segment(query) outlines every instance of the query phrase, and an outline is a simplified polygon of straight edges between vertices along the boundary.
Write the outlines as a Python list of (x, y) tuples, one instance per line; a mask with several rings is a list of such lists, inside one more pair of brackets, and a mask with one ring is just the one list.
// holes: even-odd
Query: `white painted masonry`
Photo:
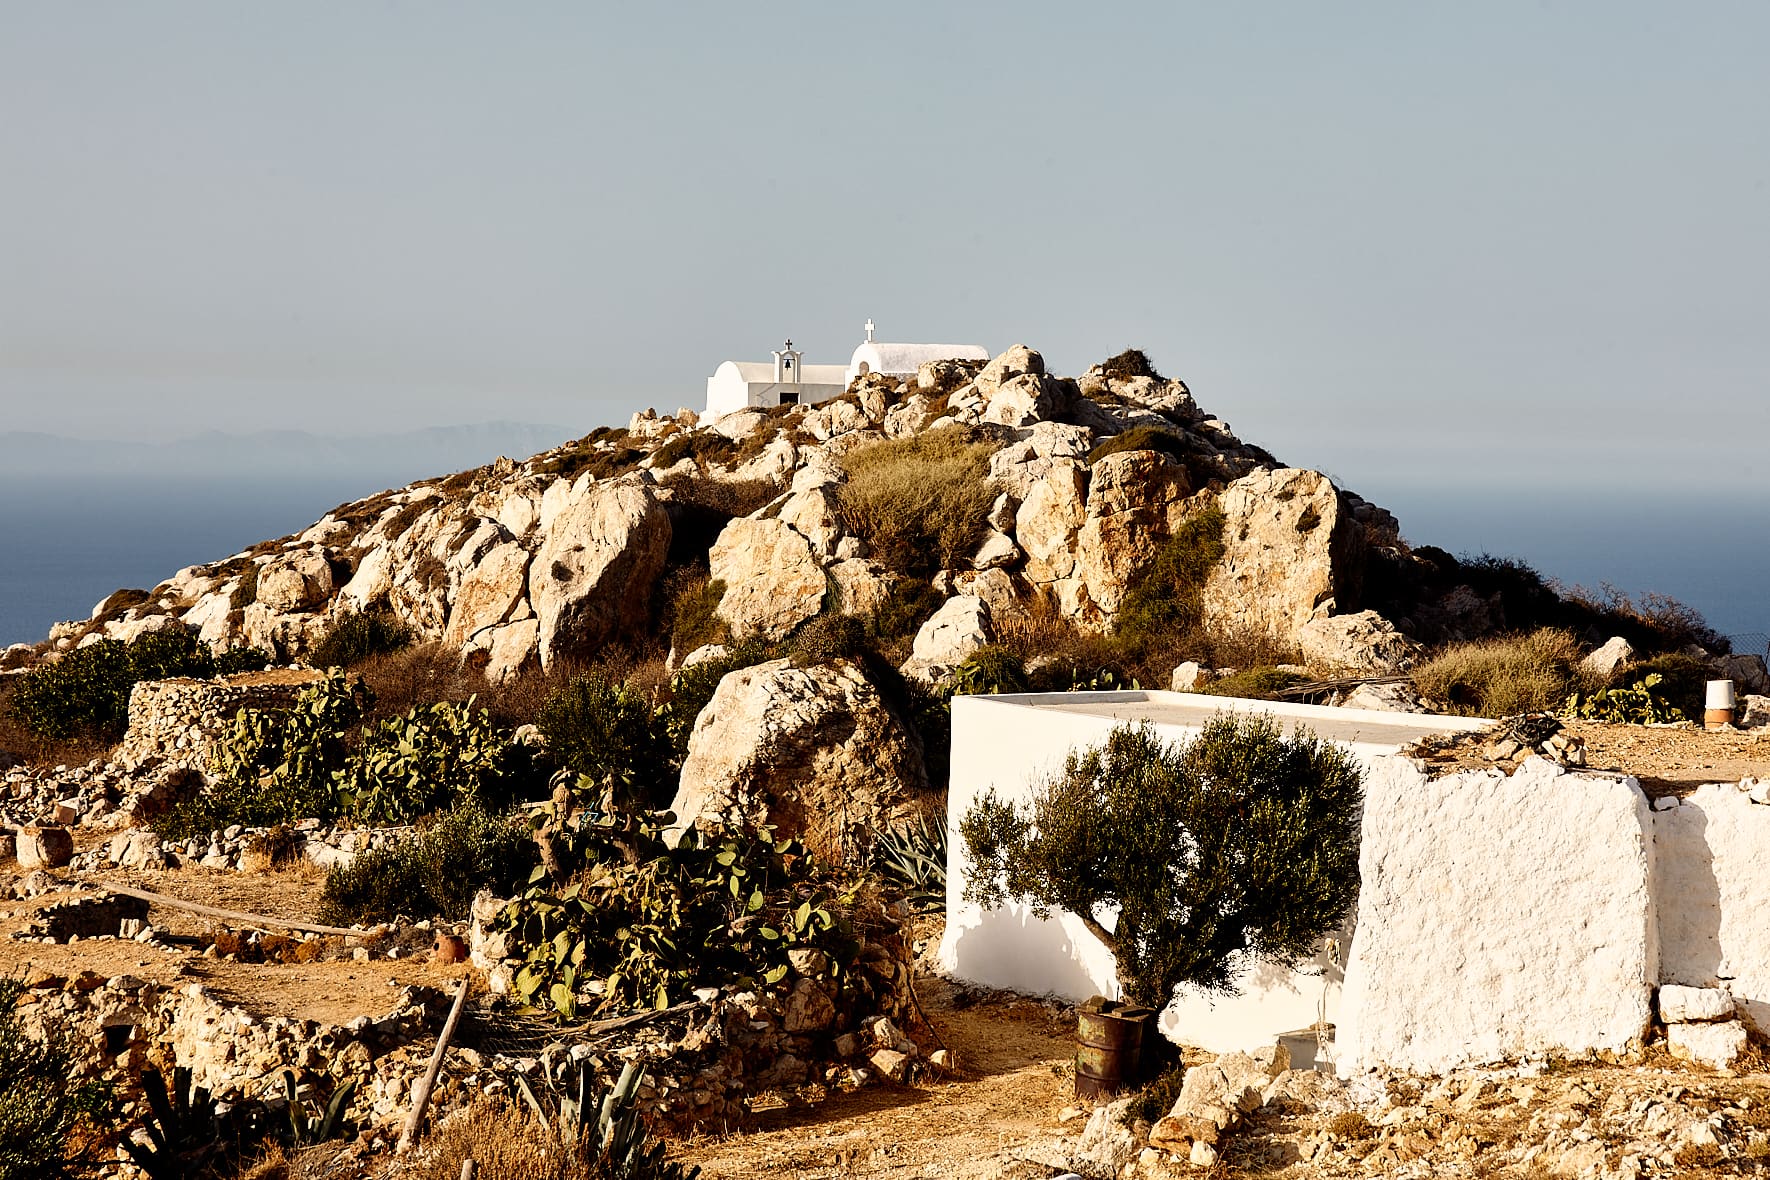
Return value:
[[(1382, 1067), (1429, 1072), (1546, 1054), (1627, 1053), (1647, 1036), (1654, 988), (1661, 984), (1728, 988), (1745, 1023), (1770, 1035), (1770, 821), (1769, 792), (1752, 781), (1711, 785), (1653, 811), (1633, 778), (1612, 772), (1567, 770), (1541, 758), (1511, 774), (1480, 769), (1434, 778), (1394, 751), (1428, 734), (1479, 729), (1481, 720), (1285, 705), (1174, 693), (1126, 692), (955, 698), (949, 813), (955, 823), (985, 789), (1022, 801), (1076, 749), (1099, 745), (1119, 723), (1149, 722), (1166, 741), (1186, 741), (1217, 711), (1263, 712), (1345, 746), (1369, 772), (1361, 852), (1361, 894), (1343, 976), (1326, 954), (1294, 972), (1258, 967), (1243, 976), (1236, 997), (1185, 993), (1164, 1013), (1163, 1030), (1176, 1040), (1219, 1051), (1254, 1045), (1325, 1019), (1338, 1027), (1332, 1055), (1342, 1073)], [(1112, 956), (1069, 914), (1042, 921), (1017, 904), (986, 913), (962, 901), (969, 866), (960, 840), (949, 851), (948, 924), (940, 952), (943, 969), (960, 980), (1073, 999), (1118, 993)]]
[(1736, 783), (1703, 786), (1675, 807), (1652, 814), (1656, 851), (1652, 886), (1660, 934), (1661, 982), (1730, 989), (1737, 1003), (1740, 1016), (1762, 1034), (1770, 1034), (1770, 872), (1770, 806), (1758, 804)]
[(1653, 853), (1651, 811), (1634, 780), (1619, 775), (1573, 774), (1543, 758), (1530, 758), (1510, 777), (1499, 770), (1474, 770), (1432, 779), (1404, 758), (1389, 758), (1367, 779), (1356, 939), (1346, 976), (1334, 1054), (1342, 1073), (1377, 1066), (1423, 1073), (1547, 1054), (1625, 1053), (1646, 1043), (1658, 958), (1649, 877)]
[[(1186, 741), (1219, 712), (1266, 713), (1285, 726), (1307, 726), (1322, 737), (1342, 745), (1371, 768), (1399, 748), (1430, 734), (1474, 730), (1487, 723), (1478, 720), (1308, 706), (1179, 693), (1138, 691), (954, 698), (949, 814), (953, 823), (989, 788), (1008, 800), (1026, 800), (1040, 782), (1060, 771), (1070, 751), (1102, 743), (1116, 725), (1147, 721), (1165, 741)], [(1059, 913), (1043, 921), (1018, 904), (986, 913), (962, 898), (970, 866), (960, 839), (949, 842), (948, 919), (940, 953), (943, 968), (956, 979), (1077, 1000), (1099, 993), (1117, 999), (1118, 989), (1112, 955), (1071, 915)], [(1174, 1039), (1217, 1051), (1246, 1048), (1324, 1019), (1334, 1021), (1339, 1005), (1340, 969), (1325, 952), (1295, 972), (1258, 965), (1243, 975), (1236, 996), (1186, 992), (1163, 1014), (1163, 1029)]]

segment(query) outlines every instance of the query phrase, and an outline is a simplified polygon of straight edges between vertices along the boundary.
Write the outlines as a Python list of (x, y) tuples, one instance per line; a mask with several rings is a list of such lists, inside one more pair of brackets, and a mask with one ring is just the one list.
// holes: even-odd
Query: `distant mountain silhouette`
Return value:
[(492, 422), (373, 435), (345, 436), (286, 430), (233, 434), (212, 431), (167, 443), (142, 443), (114, 440), (88, 440), (35, 432), (0, 432), (0, 477), (50, 475), (206, 477), (211, 476), (270, 477), (362, 474), (393, 487), (417, 478), (481, 466), (504, 454), (517, 460), (554, 447), (574, 436), (566, 427), (530, 423)]

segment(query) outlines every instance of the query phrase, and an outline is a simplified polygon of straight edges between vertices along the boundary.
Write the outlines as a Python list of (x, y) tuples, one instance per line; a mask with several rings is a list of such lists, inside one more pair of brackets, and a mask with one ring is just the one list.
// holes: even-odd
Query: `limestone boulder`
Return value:
[[(1086, 427), (1052, 422), (1038, 422), (1025, 432), (1025, 436), (995, 452), (990, 459), (990, 478), (1016, 502), (1024, 499), (1034, 484), (1041, 480), (1061, 461), (1084, 461), (1094, 445), (1094, 433)], [(991, 519), (996, 528), (1004, 527)]]
[(1092, 466), (1083, 523), (1076, 536), (1077, 570), (1092, 603), (1108, 618), (1118, 610), (1133, 579), (1148, 563), (1155, 550), (1186, 517), (1190, 490), (1186, 469), (1154, 450), (1135, 450), (1107, 455)]
[(852, 558), (834, 562), (826, 568), (829, 581), (837, 596), (837, 604), (843, 613), (863, 617), (873, 614), (886, 603), (894, 586), (901, 580), (901, 576), (877, 562), (862, 558)]
[(1080, 574), (1080, 533), (1087, 520), (1088, 490), (1088, 470), (1075, 460), (1061, 460), (1027, 490), (1016, 513), (1015, 537), (1026, 556), (1024, 575), (1035, 588), (1051, 592), (1078, 622), (1093, 621), (1100, 614), (1088, 598)]
[(913, 642), (912, 655), (902, 668), (906, 675), (914, 675), (931, 682), (943, 679), (960, 663), (973, 653), (994, 640), (989, 608), (982, 598), (962, 595), (949, 598), (919, 630)]
[(1667, 1029), (1667, 1049), (1673, 1057), (1703, 1065), (1718, 1071), (1731, 1072), (1745, 1054), (1749, 1044), (1749, 1035), (1743, 1023), (1735, 1020), (1716, 1023), (1671, 1024)]
[(1625, 637), (1614, 636), (1582, 659), (1581, 666), (1587, 671), (1601, 678), (1608, 678), (1634, 658), (1635, 650)]
[(1665, 1024), (1726, 1021), (1733, 1019), (1736, 1013), (1736, 1001), (1728, 988), (1702, 988), (1668, 983), (1659, 989), (1658, 1000), (1660, 1018)]
[(257, 600), (275, 613), (284, 614), (313, 609), (325, 603), (332, 595), (334, 584), (332, 568), (324, 553), (308, 550), (276, 557), (260, 568), (257, 580)]
[(115, 620), (103, 626), (104, 637), (127, 643), (132, 643), (149, 634), (187, 630), (188, 626), (180, 617), (168, 614), (150, 614), (138, 617)]
[(737, 518), (722, 530), (709, 553), (710, 578), (724, 582), (727, 589), (716, 611), (739, 640), (756, 636), (771, 640), (782, 638), (821, 611), (828, 584), (824, 570), (806, 537), (780, 519)]
[(1356, 614), (1327, 616), (1310, 620), (1297, 630), (1297, 644), (1305, 661), (1311, 668), (1359, 674), (1385, 674), (1405, 671), (1412, 667), (1421, 650), (1419, 645), (1401, 633), (1378, 612), (1367, 610)]
[(511, 620), (521, 607), (526, 609), (530, 555), (523, 546), (513, 541), (505, 541), (488, 548), (463, 577), (455, 594), (442, 642), (449, 646), (462, 649), (479, 633)]
[(1341, 707), (1386, 712), (1413, 713), (1427, 713), (1431, 711), (1426, 700), (1408, 683), (1359, 684), (1339, 702)]
[(1205, 625), (1215, 631), (1260, 633), (1284, 644), (1296, 644), (1300, 629), (1313, 618), (1356, 604), (1361, 534), (1342, 507), (1339, 493), (1326, 475), (1305, 469), (1256, 469), (1227, 486), (1218, 500), (1225, 516), (1224, 555), (1207, 580), (1202, 594)]
[(611, 481), (580, 481), (569, 495), (552, 504), (553, 488), (543, 500), (543, 539), (528, 572), (528, 598), (538, 619), (537, 646), (543, 668), (564, 657), (592, 653), (612, 638), (645, 622), (651, 595), (667, 554), (672, 530), (666, 510), (647, 484), (633, 477)]
[(780, 659), (728, 673), (694, 724), (673, 809), (681, 823), (712, 829), (735, 821), (774, 824), (783, 835), (802, 836), (815, 853), (835, 861), (865, 855), (874, 833), (922, 811), (929, 793), (919, 742), (857, 665), (846, 661), (802, 668)]
[(15, 855), (20, 868), (25, 870), (59, 868), (68, 864), (72, 859), (74, 848), (71, 833), (64, 827), (25, 826), (17, 830)]

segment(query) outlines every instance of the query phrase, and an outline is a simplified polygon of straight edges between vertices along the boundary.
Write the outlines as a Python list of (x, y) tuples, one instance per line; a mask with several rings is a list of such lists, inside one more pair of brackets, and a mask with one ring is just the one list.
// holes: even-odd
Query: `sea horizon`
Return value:
[[(149, 588), (189, 565), (219, 561), (261, 541), (300, 532), (335, 506), (397, 485), (366, 473), (336, 472), (246, 479), (187, 474), (146, 476), (0, 476), (0, 646), (42, 640), (56, 621), (88, 618), (95, 603), (119, 587)], [(1437, 546), (1461, 557), (1485, 554), (1518, 559), (1565, 586), (1666, 594), (1698, 610), (1717, 632), (1750, 639), (1770, 629), (1761, 589), (1770, 578), (1770, 552), (1741, 542), (1770, 532), (1770, 507), (1745, 505), (1719, 513), (1697, 497), (1661, 497), (1649, 506), (1602, 488), (1576, 493), (1511, 485), (1503, 490), (1409, 487), (1358, 490), (1397, 515), (1409, 544)]]

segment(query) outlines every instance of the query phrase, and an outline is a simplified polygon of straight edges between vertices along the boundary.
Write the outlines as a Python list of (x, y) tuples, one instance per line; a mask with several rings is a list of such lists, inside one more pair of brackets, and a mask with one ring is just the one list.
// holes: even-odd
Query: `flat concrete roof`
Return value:
[(1136, 690), (1117, 692), (1086, 692), (1000, 695), (982, 699), (1040, 710), (1108, 718), (1119, 721), (1198, 728), (1218, 714), (1229, 712), (1268, 714), (1288, 729), (1301, 724), (1323, 739), (1337, 743), (1405, 747), (1425, 737), (1478, 730), (1492, 724), (1487, 719), (1442, 715), (1391, 712), (1163, 691)]

